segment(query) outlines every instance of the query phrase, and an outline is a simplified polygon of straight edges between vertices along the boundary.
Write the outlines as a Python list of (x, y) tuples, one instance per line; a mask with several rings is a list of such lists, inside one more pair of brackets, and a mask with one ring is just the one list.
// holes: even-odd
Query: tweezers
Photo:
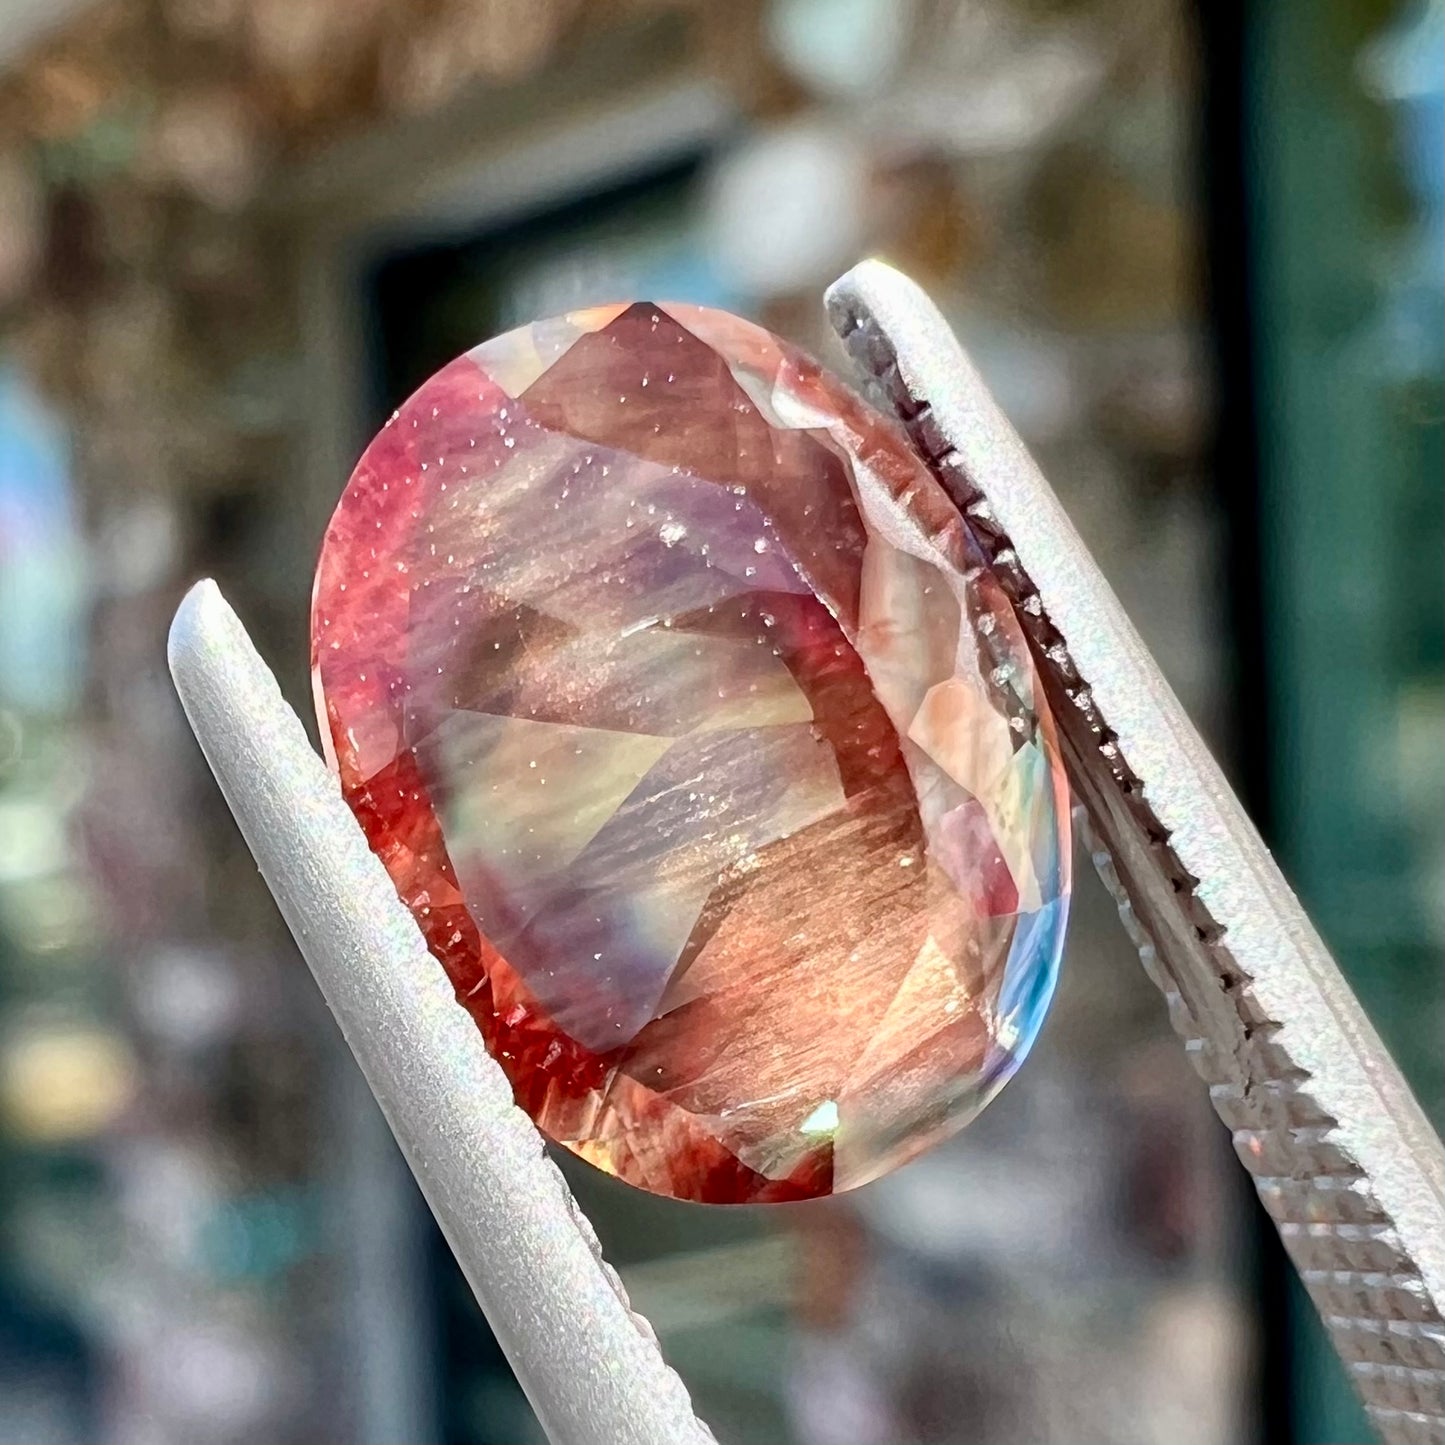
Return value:
[[(934, 305), (912, 281), (879, 261), (863, 261), (827, 291), (828, 316), (869, 390), (896, 414), (961, 511), (1023, 623), (1057, 719), (1074, 801), (1096, 865), (1245, 1166), (1386, 1445), (1445, 1444), (1445, 1150), (1337, 967), (1045, 481)], [(601, 1252), (596, 1237), (449, 984), (246, 632), (213, 583), (201, 582), (183, 600), (170, 631), (169, 663), (185, 712), (241, 829), (494, 1332), (553, 1445), (692, 1445), (713, 1440)]]

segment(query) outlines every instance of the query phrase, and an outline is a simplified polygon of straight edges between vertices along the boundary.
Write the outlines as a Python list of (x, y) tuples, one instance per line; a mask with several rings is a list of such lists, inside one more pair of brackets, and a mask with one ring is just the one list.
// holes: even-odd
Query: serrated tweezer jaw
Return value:
[(1095, 844), (1094, 859), (1220, 1115), (1385, 1442), (1445, 1442), (1445, 1151), (1344, 979), (1048, 486), (935, 307), (914, 283), (880, 262), (866, 261), (828, 291), (829, 316), (852, 358), (879, 387), (962, 512), (1030, 637), (1058, 725), (1070, 782)]

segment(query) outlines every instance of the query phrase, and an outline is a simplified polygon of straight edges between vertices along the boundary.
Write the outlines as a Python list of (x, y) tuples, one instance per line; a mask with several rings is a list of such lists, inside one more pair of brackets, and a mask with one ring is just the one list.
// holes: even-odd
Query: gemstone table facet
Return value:
[(324, 743), (347, 800), (526, 1110), (549, 1137), (618, 1177), (658, 1193), (707, 1202), (787, 1201), (864, 1183), (966, 1124), (1013, 1073), (1037, 1034), (1054, 987), (1070, 889), (1067, 791), (1052, 722), (1020, 628), (948, 499), (896, 427), (792, 346), (742, 319), (702, 307), (640, 303), (588, 309), (512, 331), (451, 362), (403, 405), (362, 456), (325, 535), (312, 608), (313, 676)]

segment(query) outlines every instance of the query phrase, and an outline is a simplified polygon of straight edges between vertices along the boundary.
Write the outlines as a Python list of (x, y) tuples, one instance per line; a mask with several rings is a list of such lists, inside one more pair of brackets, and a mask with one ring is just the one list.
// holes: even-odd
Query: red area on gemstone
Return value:
[(1036, 1033), (1057, 964), (1069, 883), (1066, 793), (1054, 735), (1018, 625), (971, 547), (955, 510), (897, 430), (789, 345), (745, 322), (700, 308), (641, 304), (576, 313), (502, 336), (447, 366), (403, 406), (362, 457), (326, 534), (313, 606), (313, 671), (327, 749), (347, 799), (525, 1108), (551, 1138), (625, 1179), (664, 1194), (716, 1202), (804, 1198), (861, 1183), (968, 1121), (1006, 1079)]

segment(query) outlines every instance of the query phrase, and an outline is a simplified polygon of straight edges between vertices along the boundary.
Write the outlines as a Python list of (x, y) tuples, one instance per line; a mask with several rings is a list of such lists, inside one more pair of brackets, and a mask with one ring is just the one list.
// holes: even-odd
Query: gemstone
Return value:
[(844, 1190), (869, 1180), (967, 1123), (1011, 1076), (1037, 1034), (1054, 987), (1071, 886), (1067, 794), (1053, 723), (1021, 629), (952, 503), (897, 427), (791, 345), (738, 317), (696, 306), (638, 303), (583, 310), (511, 331), (446, 365), (399, 409), (362, 456), (326, 533), (313, 597), (313, 673), (324, 743), (347, 800), (525, 1109), (549, 1138), (624, 1180), (664, 1195), (709, 1202), (784, 1201)]

